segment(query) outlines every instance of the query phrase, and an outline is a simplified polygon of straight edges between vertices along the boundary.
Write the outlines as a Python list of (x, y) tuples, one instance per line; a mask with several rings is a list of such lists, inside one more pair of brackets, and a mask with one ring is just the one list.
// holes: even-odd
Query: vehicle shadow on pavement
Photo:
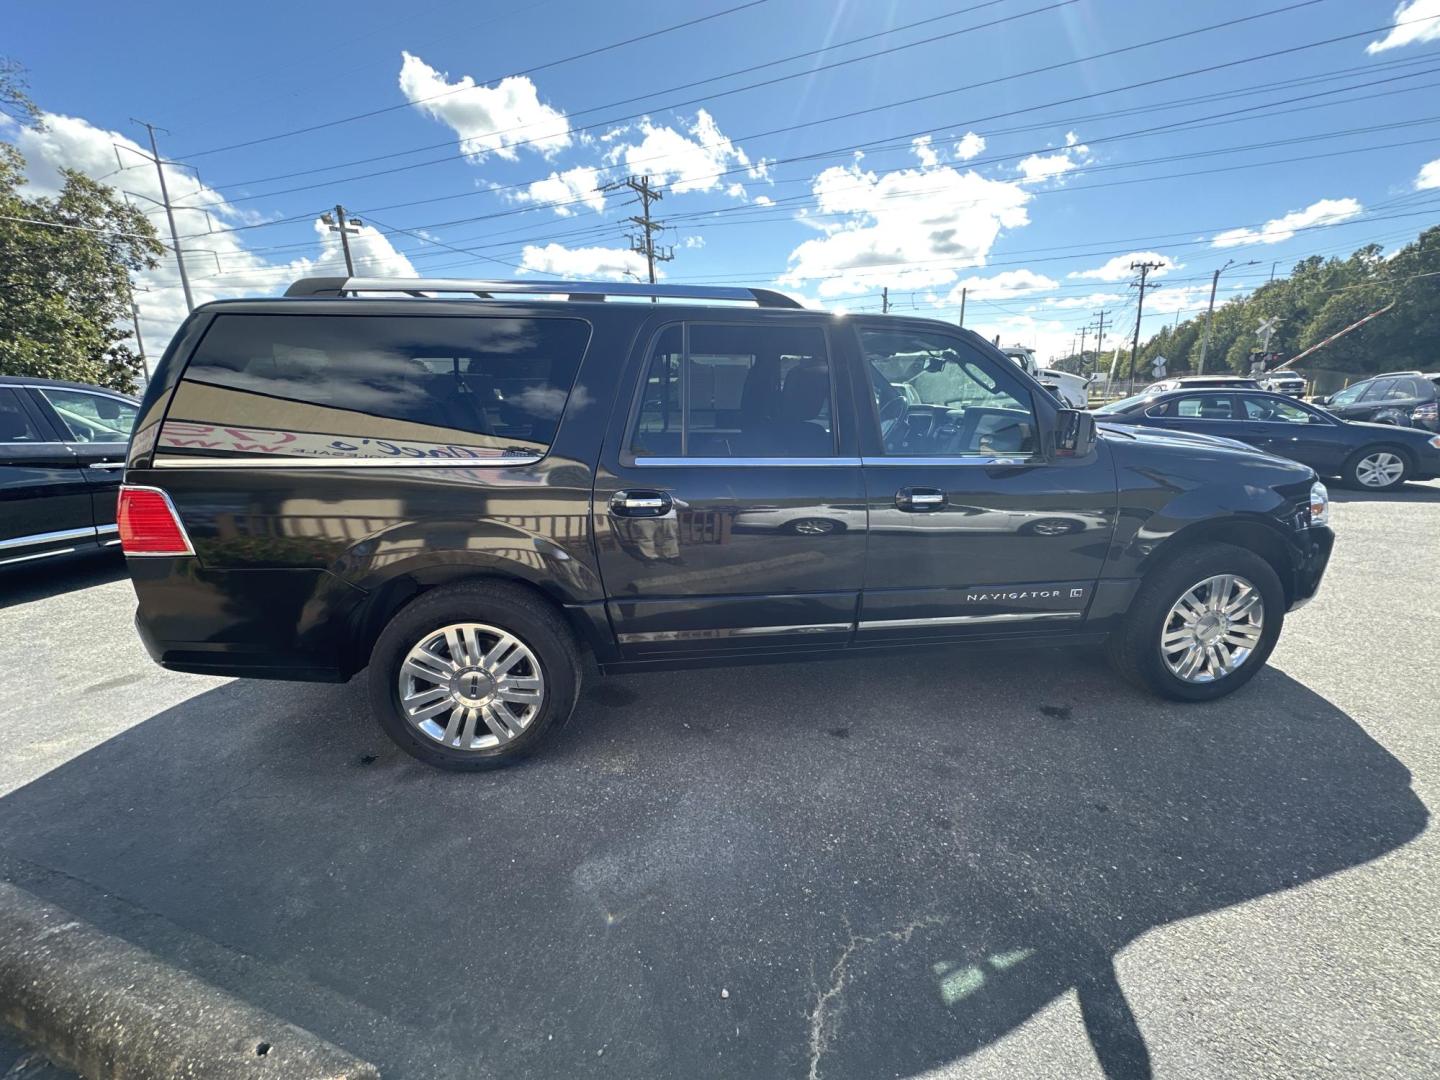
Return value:
[(35, 602), (59, 595), (119, 580), (127, 576), (126, 565), (118, 550), (73, 557), (62, 557), (48, 561), (42, 560), (30, 565), (18, 564), (0, 568), (0, 609), (21, 604)]
[(0, 801), (0, 869), (23, 886), (378, 1064), (386, 1077), (903, 1077), (955, 1061), (1001, 1038), (1058, 998), (1075, 993), (1081, 1014), (1073, 1036), (1113, 1080), (1150, 1074), (1144, 1027), (1115, 972), (1115, 955), (1138, 936), (1169, 923), (1285, 890), (1376, 859), (1421, 833), (1428, 817), (1402, 765), (1341, 710), (1273, 668), (1228, 702), (1179, 708), (1119, 688), (1088, 652), (1047, 651), (1020, 655), (944, 653), (591, 680), (573, 723), (546, 755), (500, 773), (458, 776), (429, 770), (391, 748), (365, 714), (362, 688), (231, 682), (163, 712)]
[(1362, 502), (1415, 503), (1440, 503), (1440, 486), (1427, 483), (1404, 483), (1394, 490), (1386, 492), (1369, 491), (1357, 488), (1349, 488), (1334, 484), (1329, 487), (1329, 494), (1333, 501), (1339, 503)]

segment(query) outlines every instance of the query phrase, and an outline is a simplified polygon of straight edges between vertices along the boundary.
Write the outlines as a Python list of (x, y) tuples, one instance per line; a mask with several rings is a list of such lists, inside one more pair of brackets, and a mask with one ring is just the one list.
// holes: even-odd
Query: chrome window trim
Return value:
[(118, 524), (107, 524), (95, 526), (95, 530), (97, 534), (107, 534), (118, 533)]
[(665, 631), (622, 633), (617, 635), (618, 641), (623, 644), (670, 641), (697, 640), (711, 640), (722, 638), (782, 635), (804, 635), (843, 632), (850, 632), (855, 624), (849, 622), (834, 623), (761, 626)]
[(84, 538), (95, 538), (96, 530), (93, 525), (87, 527), (34, 534), (12, 538), (0, 541), (0, 550), (26, 546), (33, 544)]
[(153, 486), (124, 484), (122, 490), (154, 492), (162, 497), (179, 531), (185, 546), (184, 552), (125, 551), (126, 557), (194, 557), (196, 553), (184, 523), (168, 492)]
[(800, 466), (807, 467), (860, 467), (863, 460), (857, 457), (799, 457), (793, 458), (745, 457), (636, 457), (632, 463), (637, 467), (675, 467), (690, 466), (713, 467), (721, 466), (768, 467)]
[(958, 465), (965, 466), (1019, 466), (1045, 464), (1045, 458), (1037, 456), (1011, 457), (968, 455), (954, 456), (924, 456), (862, 457), (859, 462), (864, 466), (925, 466), (929, 465), (944, 466)]
[(862, 620), (858, 625), (861, 630), (912, 628), (935, 626), (1050, 620), (1072, 620), (1082, 618), (1083, 612), (1078, 611), (1056, 612), (1020, 612), (983, 615), (965, 615), (883, 620)]
[(0, 446), (32, 447), (51, 446), (67, 446), (71, 444), (58, 440), (26, 441), (10, 441), (0, 441)]
[(463, 458), (325, 457), (321, 456), (285, 458), (266, 456), (222, 458), (157, 455), (152, 464), (156, 468), (212, 469), (217, 468), (362, 468), (384, 467), (397, 468), (433, 468), (480, 467), (489, 468), (533, 465), (541, 461), (545, 455), (518, 455), (500, 458)]

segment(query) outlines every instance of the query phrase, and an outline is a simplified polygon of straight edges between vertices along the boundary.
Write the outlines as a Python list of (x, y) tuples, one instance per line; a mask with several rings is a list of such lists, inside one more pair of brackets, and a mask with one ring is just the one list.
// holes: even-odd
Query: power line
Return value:
[(252, 146), (332, 127), (370, 117), (408, 108), (414, 105), (459, 93), (474, 86), (500, 82), (505, 79), (527, 75), (654, 38), (764, 4), (770, 0), (748, 0), (742, 4), (629, 38), (480, 82), (473, 80), (470, 84), (425, 97), (284, 132), (190, 153), (185, 156), (194, 158)]
[[(876, 112), (1008, 82), (1191, 37), (1320, 3), (1326, 0), (1299, 0), (1289, 5), (1212, 24), (1089, 55), (900, 100), (739, 137), (747, 141), (795, 131), (823, 124), (853, 119)], [(1388, 24), (1378, 28), (1371, 28), (1253, 57), (1209, 66), (1191, 71), (1145, 80), (1103, 92), (1072, 96), (1037, 108), (1054, 106), (1205, 73), (1373, 34), (1393, 27)], [(329, 181), (287, 188), (255, 195), (236, 197), (232, 202), (247, 201), (381, 176), (460, 159), (468, 155), (462, 153), (384, 170), (377, 170)], [(776, 82), (816, 73), (812, 71), (755, 83), (680, 102), (670, 102), (654, 108), (675, 109), (770, 85)], [(649, 115), (646, 111), (568, 129), (569, 134), (607, 127)], [(814, 70), (826, 70), (841, 63), (854, 63), (878, 54), (868, 54)], [(1051, 8), (1043, 8), (1007, 17), (995, 22), (1008, 21)], [(511, 150), (540, 140), (524, 140), (507, 144)], [(994, 25), (993, 22), (951, 33), (968, 32)], [(414, 203), (396, 204), (380, 209), (392, 209), (399, 205), (414, 205), (428, 200), (418, 200)], [(548, 205), (572, 205), (583, 200), (577, 199)], [(1057, 0), (1052, 8), (1075, 0)], [(983, 122), (987, 117), (966, 123)], [(535, 209), (542, 208), (542, 204), (536, 204)]]

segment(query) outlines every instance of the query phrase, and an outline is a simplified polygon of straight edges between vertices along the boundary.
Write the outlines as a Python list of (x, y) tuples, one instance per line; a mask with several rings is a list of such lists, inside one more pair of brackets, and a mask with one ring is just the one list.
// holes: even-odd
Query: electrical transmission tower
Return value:
[(635, 193), (637, 197), (630, 205), (638, 203), (641, 207), (641, 213), (628, 218), (639, 230), (630, 236), (632, 250), (646, 259), (649, 284), (656, 284), (656, 263), (671, 261), (674, 257), (674, 247), (659, 248), (655, 243), (655, 234), (664, 229), (664, 223), (651, 217), (651, 204), (663, 199), (663, 192), (651, 185), (650, 176), (632, 176), (607, 186), (601, 190), (610, 191), (627, 188)]

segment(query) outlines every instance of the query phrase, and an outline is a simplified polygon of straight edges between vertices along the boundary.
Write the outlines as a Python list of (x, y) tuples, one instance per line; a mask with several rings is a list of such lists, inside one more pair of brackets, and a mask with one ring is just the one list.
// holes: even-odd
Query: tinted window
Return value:
[(1388, 394), (1395, 381), (1394, 379), (1378, 379), (1371, 382), (1360, 397), (1360, 401), (1371, 402), (1383, 400)]
[(1386, 400), (1408, 400), (1426, 396), (1421, 384), (1421, 380), (1414, 378), (1401, 378), (1395, 380), (1386, 393)]
[(1324, 420), (1302, 407), (1291, 402), (1280, 399), (1247, 397), (1242, 400), (1246, 420), (1254, 421), (1295, 423), (1301, 424), (1314, 423), (1324, 423)]
[(819, 327), (699, 323), (665, 328), (652, 343), (636, 425), (629, 444), (636, 457), (803, 457), (834, 456), (835, 450), (830, 364), (823, 331)]
[(40, 392), (56, 412), (73, 440), (79, 442), (128, 442), (137, 412), (137, 406), (122, 399), (106, 395), (56, 388), (42, 388)]
[(1362, 382), (1343, 389), (1332, 396), (1329, 404), (1341, 406), (1352, 404), (1358, 401), (1362, 394), (1369, 390), (1373, 384), (1369, 382)]
[(1227, 394), (1200, 394), (1180, 399), (1175, 405), (1174, 415), (1184, 418), (1220, 420), (1229, 420), (1236, 419), (1232, 397)]
[[(564, 412), (589, 335), (588, 324), (574, 319), (530, 319), (477, 316), (400, 316), (218, 315), (189, 364), (169, 412), (160, 444), (166, 453), (274, 454), (288, 456), (439, 458), (486, 458), (541, 454), (549, 447)], [(585, 405), (583, 390), (576, 393), (571, 408)]]
[(1011, 370), (977, 353), (959, 339), (937, 333), (862, 329), (860, 339), (887, 455), (946, 456), (1029, 454), (1036, 451), (1036, 427), (1027, 391)]
[(0, 443), (32, 443), (46, 441), (44, 437), (26, 411), (15, 390), (0, 386)]

